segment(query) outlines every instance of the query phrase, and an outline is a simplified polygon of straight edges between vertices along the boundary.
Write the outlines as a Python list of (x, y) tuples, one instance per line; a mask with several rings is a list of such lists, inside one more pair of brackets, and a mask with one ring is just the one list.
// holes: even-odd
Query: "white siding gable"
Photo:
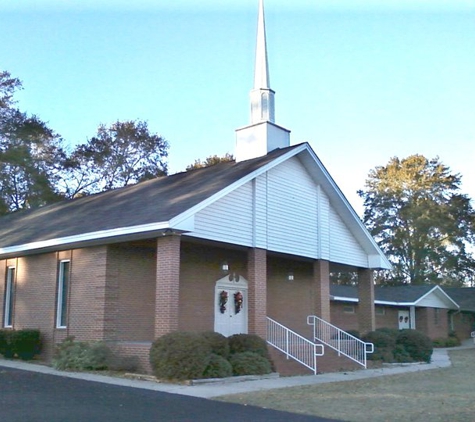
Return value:
[(333, 207), (327, 194), (308, 172), (297, 157), (292, 157), (262, 174), (197, 212), (195, 216), (195, 229), (186, 235), (245, 246), (261, 248), (272, 251), (364, 267), (368, 266), (368, 257), (362, 248)]

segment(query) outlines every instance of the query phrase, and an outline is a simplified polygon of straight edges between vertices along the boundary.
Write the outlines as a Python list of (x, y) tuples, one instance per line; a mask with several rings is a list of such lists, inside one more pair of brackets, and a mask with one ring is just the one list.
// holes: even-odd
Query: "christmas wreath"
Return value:
[(219, 308), (221, 313), (224, 313), (226, 310), (226, 306), (228, 299), (228, 292), (224, 290), (219, 294)]
[(234, 298), (235, 312), (237, 314), (241, 311), (243, 304), (243, 294), (239, 291), (234, 294)]

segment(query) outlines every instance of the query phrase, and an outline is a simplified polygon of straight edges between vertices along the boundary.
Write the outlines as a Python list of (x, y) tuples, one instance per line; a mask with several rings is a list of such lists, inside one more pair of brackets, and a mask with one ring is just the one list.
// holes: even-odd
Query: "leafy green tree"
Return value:
[(222, 162), (230, 162), (235, 161), (234, 157), (232, 154), (226, 153), (225, 155), (221, 157), (217, 155), (213, 155), (208, 157), (203, 161), (199, 159), (195, 160), (196, 161), (192, 164), (186, 167), (186, 171), (212, 166), (218, 164)]
[(72, 197), (99, 192), (128, 185), (167, 174), (167, 164), (165, 160), (168, 155), (168, 142), (158, 134), (150, 133), (147, 123), (143, 121), (117, 121), (108, 127), (100, 125), (96, 136), (88, 140), (86, 144), (79, 145), (72, 153), (65, 165), (66, 175), (63, 180), (63, 189), (67, 197)]
[(61, 163), (65, 156), (64, 152), (61, 146), (61, 139), (43, 122), (36, 116), (29, 116), (16, 108), (13, 98), (15, 91), (21, 88), (21, 83), (17, 78), (12, 78), (8, 72), (0, 72), (0, 214), (43, 205), (59, 199), (55, 187), (55, 183)]
[(461, 175), (451, 174), (450, 169), (436, 158), (429, 160), (421, 155), (413, 155), (404, 159), (392, 158), (385, 167), (380, 166), (370, 171), (365, 184), (365, 190), (358, 193), (364, 200), (364, 221), (393, 265), (393, 271), (382, 277), (381, 282), (392, 284), (410, 283), (415, 284), (431, 283), (460, 285), (465, 282), (472, 282), (475, 277), (475, 261), (470, 252), (470, 246), (474, 245), (474, 229), (475, 215), (468, 196), (460, 193)]

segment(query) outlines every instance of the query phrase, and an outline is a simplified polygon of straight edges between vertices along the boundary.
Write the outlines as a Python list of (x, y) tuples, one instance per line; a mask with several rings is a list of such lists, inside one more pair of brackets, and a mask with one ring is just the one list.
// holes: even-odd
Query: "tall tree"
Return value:
[(42, 205), (60, 199), (55, 190), (55, 182), (61, 162), (65, 157), (61, 145), (61, 139), (43, 122), (36, 116), (29, 116), (14, 107), (13, 97), (16, 90), (21, 88), (21, 83), (17, 78), (12, 78), (8, 72), (0, 72), (0, 214)]
[(222, 162), (230, 162), (235, 161), (234, 157), (231, 153), (226, 153), (225, 155), (221, 157), (217, 155), (213, 155), (208, 157), (203, 161), (199, 159), (195, 160), (194, 164), (189, 165), (186, 167), (186, 171), (189, 171), (194, 169), (203, 168), (215, 165)]
[(86, 144), (79, 145), (72, 153), (66, 165), (66, 176), (63, 180), (63, 187), (68, 197), (94, 193), (128, 185), (167, 174), (167, 164), (165, 160), (168, 155), (168, 142), (158, 134), (150, 133), (147, 123), (143, 121), (117, 121), (108, 127), (100, 125), (96, 136), (92, 137)]
[(404, 159), (392, 158), (385, 167), (381, 166), (371, 170), (365, 184), (365, 190), (358, 192), (364, 200), (364, 221), (393, 265), (393, 271), (385, 276), (381, 281), (391, 284), (411, 283), (416, 284), (431, 283), (460, 285), (465, 282), (472, 282), (475, 278), (475, 261), (469, 250), (474, 244), (475, 215), (468, 196), (460, 192), (461, 177), (457, 174), (452, 174), (449, 168), (440, 162), (439, 157), (429, 160), (421, 155), (413, 155)]

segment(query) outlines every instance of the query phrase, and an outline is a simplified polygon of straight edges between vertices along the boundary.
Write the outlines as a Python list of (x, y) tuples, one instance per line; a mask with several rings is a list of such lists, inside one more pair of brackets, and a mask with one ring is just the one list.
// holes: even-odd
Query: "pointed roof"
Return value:
[[(375, 286), (374, 290), (375, 296), (375, 304), (381, 305), (398, 306), (425, 306), (427, 298), (431, 296), (436, 297), (443, 303), (447, 309), (457, 309), (460, 307), (453, 298), (449, 295), (438, 285), (406, 285), (402, 286)], [(332, 284), (330, 287), (330, 293), (333, 300), (339, 301), (358, 302), (358, 290), (356, 286), (338, 285)]]
[(263, 0), (260, 0), (259, 5), (258, 25), (257, 32), (257, 39), (255, 63), (255, 68), (254, 89), (270, 89), (270, 83), (268, 63), (266, 37), (265, 20)]
[(73, 248), (157, 237), (169, 232), (188, 233), (193, 234), (196, 214), (259, 176), (296, 156), (317, 184), (326, 192), (332, 205), (368, 257), (368, 268), (390, 269), (391, 265), (309, 145), (304, 143), (290, 147), (275, 150), (264, 156), (245, 161), (221, 163), (210, 167), (159, 178), (122, 188), (82, 198), (64, 201), (37, 209), (14, 213), (0, 218), (0, 258), (16, 256), (68, 248)]

